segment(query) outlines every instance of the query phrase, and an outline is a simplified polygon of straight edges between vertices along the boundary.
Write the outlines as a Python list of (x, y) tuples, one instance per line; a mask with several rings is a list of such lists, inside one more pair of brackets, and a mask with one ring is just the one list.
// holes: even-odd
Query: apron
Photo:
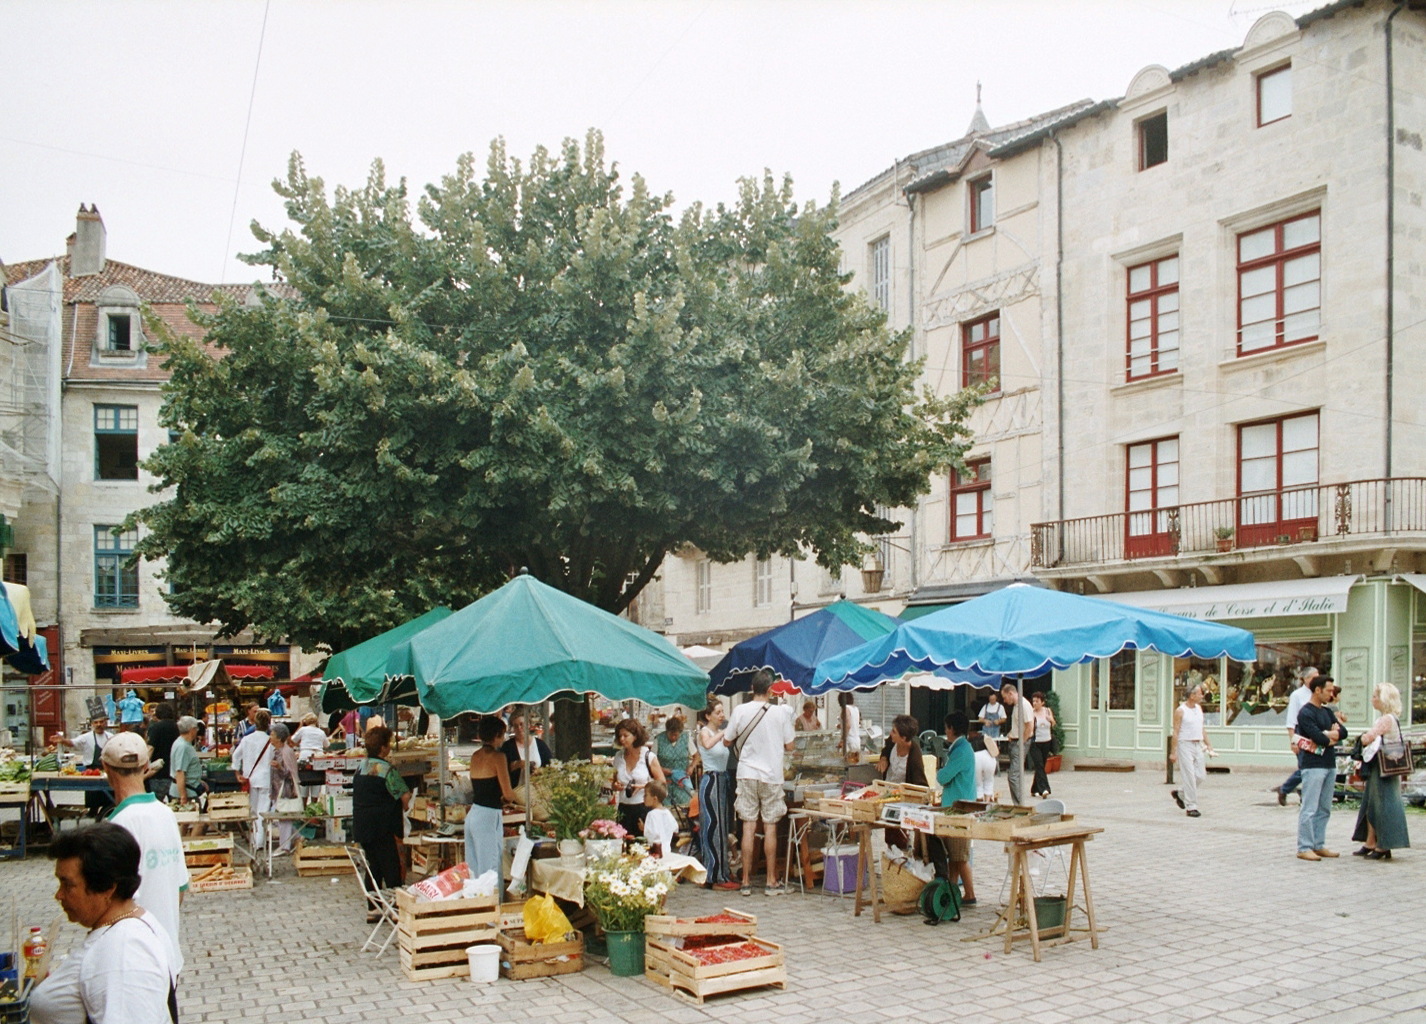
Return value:
[[(87, 790), (85, 794), (85, 805), (88, 810), (95, 812), (97, 816), (106, 809), (114, 806), (111, 796), (107, 792), (96, 790)], [(96, 736), (94, 753), (88, 768), (102, 770), (101, 747)]]

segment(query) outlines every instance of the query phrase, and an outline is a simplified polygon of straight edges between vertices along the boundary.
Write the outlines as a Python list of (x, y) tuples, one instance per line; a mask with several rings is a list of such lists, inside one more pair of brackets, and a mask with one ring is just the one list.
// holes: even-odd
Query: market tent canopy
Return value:
[(271, 665), (237, 664), (216, 660), (195, 662), (191, 665), (133, 667), (122, 670), (120, 677), (121, 685), (140, 685), (164, 682), (212, 683), (212, 678), (204, 678), (204, 666), (219, 665), (230, 679), (266, 680), (274, 678), (274, 669)]
[(0, 603), (0, 657), (24, 674), (37, 676), (50, 668), (46, 638), (39, 633), (31, 610), (30, 593), (25, 585), (4, 582)]
[(655, 706), (678, 704), (702, 707), (708, 676), (661, 636), (527, 576), (522, 575), (394, 648), (388, 660), (388, 675), (413, 677), (422, 707), (444, 719), (464, 712), (493, 713), (508, 705), (540, 703), (564, 692), (596, 693), (610, 700), (636, 699)]
[(804, 691), (812, 685), (814, 667), (822, 660), (892, 632), (900, 625), (899, 620), (844, 599), (735, 645), (710, 672), (710, 693), (729, 694), (749, 690), (753, 673), (765, 668)]
[(391, 703), (415, 704), (414, 688), (407, 687), (403, 693), (395, 694), (386, 686), (386, 664), (391, 651), (394, 647), (453, 614), (449, 608), (439, 606), (426, 613), (332, 656), (327, 662), (321, 674), (324, 681), (317, 701), (323, 712), (346, 711), (362, 704)]
[(816, 666), (814, 692), (833, 687), (866, 686), (916, 672), (931, 672), (968, 682), (979, 676), (1033, 675), (1116, 654), (1125, 649), (1152, 650), (1175, 656), (1226, 657), (1245, 662), (1256, 660), (1254, 636), (1244, 629), (1018, 584), (899, 626), (893, 633), (833, 657)]

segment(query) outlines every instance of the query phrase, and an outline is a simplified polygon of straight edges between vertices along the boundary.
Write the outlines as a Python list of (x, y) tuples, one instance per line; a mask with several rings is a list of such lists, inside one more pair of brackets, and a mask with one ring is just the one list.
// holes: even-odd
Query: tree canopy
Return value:
[(875, 509), (912, 504), (937, 468), (959, 463), (970, 441), (964, 422), (974, 394), (939, 399), (917, 388), (920, 366), (839, 268), (835, 205), (794, 204), (790, 180), (743, 180), (735, 203), (671, 214), (672, 196), (655, 194), (635, 175), (626, 190), (597, 133), (521, 163), (494, 141), (482, 177), (471, 155), (412, 202), (404, 181), (390, 185), (378, 160), (362, 188), (328, 190), (293, 154), (285, 181), (274, 182), (292, 223), (279, 232), (252, 225), (264, 249), (243, 258), (281, 282), (254, 304), (221, 299), (216, 313), (190, 312), (207, 333), (203, 344), (154, 328), (169, 372), (162, 418), (178, 434), (146, 462), (163, 497), (142, 513), (141, 556), (166, 559), (174, 611), (197, 620), (341, 648), (442, 603), (458, 607), (501, 583), (519, 568), (606, 609), (619, 611), (651, 580), (667, 553), (689, 543), (719, 560), (810, 551), (829, 568), (860, 559), (869, 536), (894, 528)]

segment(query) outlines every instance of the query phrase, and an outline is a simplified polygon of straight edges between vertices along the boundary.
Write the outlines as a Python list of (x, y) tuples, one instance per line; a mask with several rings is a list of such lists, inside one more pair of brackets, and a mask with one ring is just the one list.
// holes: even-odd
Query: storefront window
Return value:
[(1412, 681), (1409, 695), (1403, 694), (1404, 710), (1409, 711), (1411, 725), (1426, 725), (1426, 641), (1416, 641), (1412, 647)]
[(1135, 710), (1136, 654), (1135, 650), (1124, 650), (1110, 658), (1109, 675), (1109, 710)]
[(1284, 728), (1286, 723), (1286, 707), (1302, 670), (1314, 666), (1324, 673), (1331, 673), (1332, 645), (1330, 641), (1291, 641), (1257, 644), (1257, 662), (1249, 665), (1229, 661), (1224, 724), (1260, 728)]
[(1221, 695), (1222, 665), (1219, 659), (1203, 659), (1191, 657), (1174, 659), (1173, 676), (1174, 708), (1184, 701), (1188, 693), (1194, 686), (1202, 685), (1205, 691), (1203, 704), (1204, 724), (1210, 726), (1222, 725)]

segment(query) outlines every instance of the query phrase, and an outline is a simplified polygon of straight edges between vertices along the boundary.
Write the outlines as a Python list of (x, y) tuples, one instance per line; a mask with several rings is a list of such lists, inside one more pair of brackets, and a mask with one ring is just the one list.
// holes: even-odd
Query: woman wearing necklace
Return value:
[(80, 948), (55, 964), (49, 976), (34, 989), (30, 1001), (30, 1020), (35, 1024), (174, 1024), (178, 1018), (168, 939), (161, 925), (132, 899), (139, 885), (140, 849), (134, 837), (123, 827), (105, 822), (57, 835), (49, 850), (59, 884), (56, 896), (69, 920), (91, 930)]

